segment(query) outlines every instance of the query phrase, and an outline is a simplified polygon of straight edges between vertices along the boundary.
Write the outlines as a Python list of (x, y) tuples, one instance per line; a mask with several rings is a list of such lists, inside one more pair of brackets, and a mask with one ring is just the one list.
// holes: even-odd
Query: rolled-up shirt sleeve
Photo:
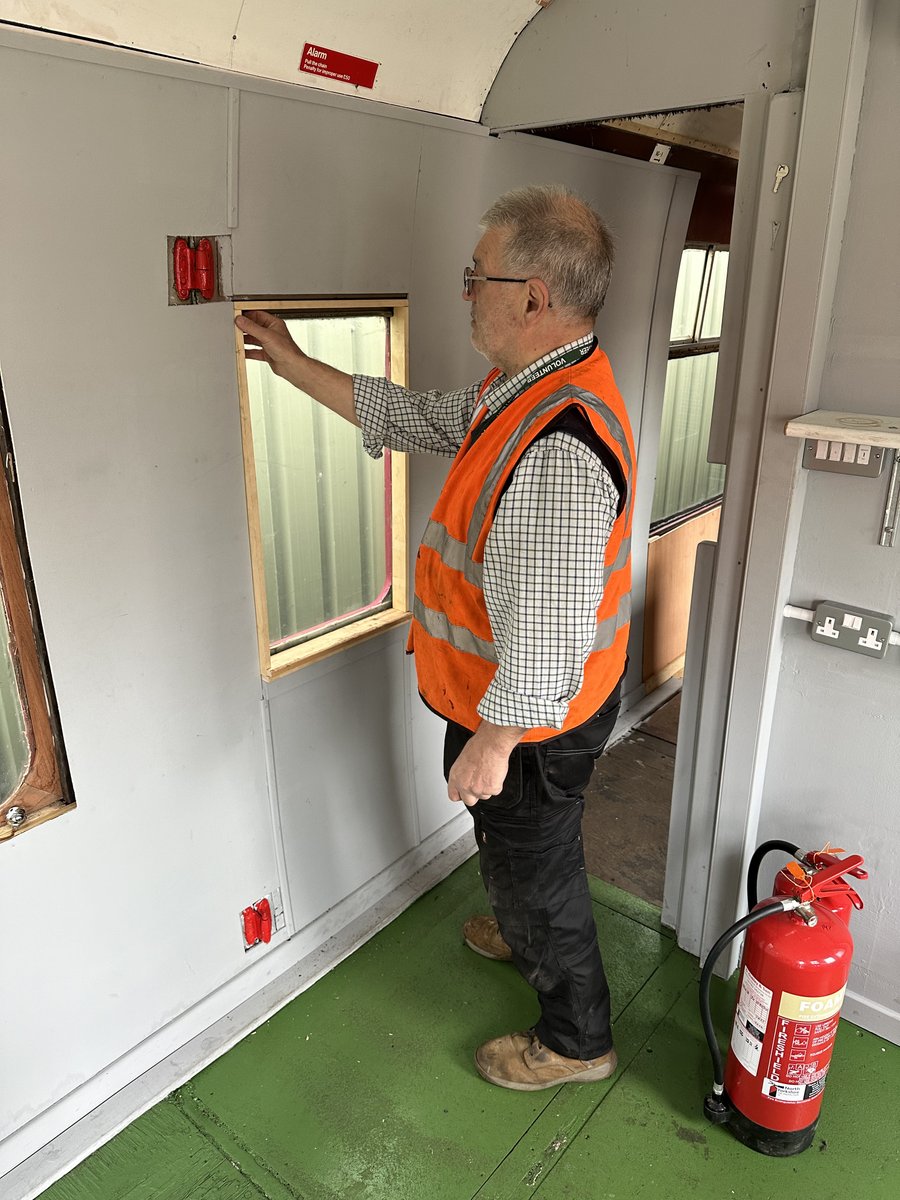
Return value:
[(503, 726), (562, 728), (570, 702), (582, 686), (584, 667), (596, 633), (596, 611), (603, 594), (605, 550), (617, 512), (618, 492), (609, 473), (597, 455), (580, 440), (560, 430), (540, 440), (523, 455), (500, 502), (485, 547), (483, 589), (500, 665), (476, 710), (483, 720)]
[(382, 378), (354, 374), (353, 381), (355, 411), (362, 429), (364, 450), (373, 458), (380, 458), (384, 448), (404, 452), (419, 452), (454, 457), (465, 437), (482, 384), (477, 383), (465, 388), (447, 392), (436, 391), (415, 392)]

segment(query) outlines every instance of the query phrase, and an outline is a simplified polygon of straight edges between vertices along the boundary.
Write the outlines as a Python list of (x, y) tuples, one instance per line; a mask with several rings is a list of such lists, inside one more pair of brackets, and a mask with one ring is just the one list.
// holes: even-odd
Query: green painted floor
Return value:
[[(697, 962), (676, 948), (653, 906), (594, 880), (592, 893), (614, 999), (614, 1027), (621, 1067), (613, 1080), (534, 1093), (513, 1093), (484, 1083), (473, 1070), (472, 1051), (483, 1039), (530, 1025), (536, 1014), (530, 992), (510, 965), (487, 961), (465, 948), (459, 931), (464, 917), (486, 908), (474, 858), (272, 1019), (45, 1192), (44, 1200), (465, 1200), (512, 1200), (540, 1193), (541, 1200), (679, 1200), (683, 1197), (835, 1199), (856, 1193), (875, 1200), (900, 1197), (900, 1049), (843, 1022), (815, 1143), (804, 1155), (783, 1161), (758, 1156), (704, 1121), (700, 1109), (711, 1076), (697, 1012)], [(723, 1046), (730, 1018), (731, 990), (723, 984), (714, 997)]]

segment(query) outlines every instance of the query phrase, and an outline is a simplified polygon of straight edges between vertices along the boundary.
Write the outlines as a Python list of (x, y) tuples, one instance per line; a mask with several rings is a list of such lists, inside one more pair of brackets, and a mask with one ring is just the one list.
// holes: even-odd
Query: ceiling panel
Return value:
[[(543, 11), (537, 0), (309, 0), (269, 0), (265, 4), (231, 0), (77, 0), (0, 0), (0, 19), (60, 33), (92, 39), (327, 91), (361, 96), (406, 107), (476, 120), (499, 68), (520, 30)], [(367, 89), (298, 71), (306, 42), (379, 63), (374, 88)]]

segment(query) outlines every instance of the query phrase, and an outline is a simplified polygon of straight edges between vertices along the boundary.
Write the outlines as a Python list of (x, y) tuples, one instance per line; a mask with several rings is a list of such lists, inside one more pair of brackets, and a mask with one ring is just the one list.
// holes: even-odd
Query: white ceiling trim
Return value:
[[(477, 121), (494, 78), (520, 31), (543, 12), (538, 0), (368, 0), (164, 0), (0, 0), (0, 20), (154, 53), (327, 92), (358, 96), (409, 108)], [(379, 63), (375, 83), (371, 90), (299, 71), (299, 63), (306, 42)]]

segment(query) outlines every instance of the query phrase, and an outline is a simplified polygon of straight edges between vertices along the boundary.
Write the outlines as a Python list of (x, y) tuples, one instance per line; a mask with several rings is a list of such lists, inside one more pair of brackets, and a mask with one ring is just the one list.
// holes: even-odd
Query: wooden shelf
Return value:
[(785, 432), (787, 436), (895, 448), (900, 449), (900, 417), (894, 417), (824, 410), (815, 410), (787, 421)]

